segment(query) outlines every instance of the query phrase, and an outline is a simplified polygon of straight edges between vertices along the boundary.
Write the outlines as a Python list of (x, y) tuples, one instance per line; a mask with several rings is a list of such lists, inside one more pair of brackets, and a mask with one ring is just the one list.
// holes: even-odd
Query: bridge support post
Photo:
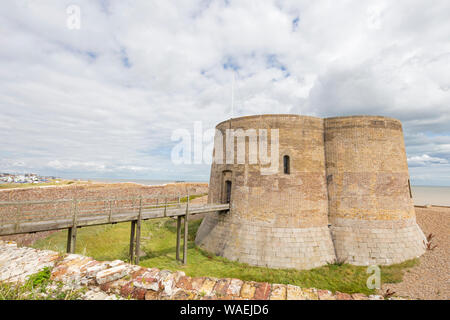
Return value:
[(71, 227), (72, 228), (68, 228), (67, 242), (66, 251), (68, 253), (73, 253), (72, 248), (72, 234), (73, 228)]
[(142, 197), (140, 198), (139, 211), (138, 218), (136, 226), (136, 239), (135, 258), (135, 264), (138, 265), (140, 261), (140, 244), (141, 230), (142, 210)]
[(134, 263), (134, 246), (135, 236), (136, 224), (136, 220), (132, 220), (134, 221), (131, 221), (130, 241), (129, 254), (130, 259), (130, 263)]
[(167, 196), (165, 197), (164, 212), (164, 217), (167, 217)]
[(72, 204), (73, 212), (73, 223), (72, 227), (68, 228), (67, 249), (67, 253), (75, 253), (76, 248), (77, 228), (77, 217), (78, 215), (77, 200), (73, 200), (73, 206)]
[(111, 224), (112, 218), (112, 200), (107, 201), (109, 202), (109, 215), (108, 219)]
[(189, 191), (187, 195), (187, 200), (185, 216), (184, 217), (184, 230), (183, 255), (183, 264), (186, 265), (187, 263), (187, 254), (188, 236), (188, 223), (189, 205)]
[(180, 249), (181, 231), (181, 221), (182, 217), (180, 216), (178, 216), (177, 219), (177, 230), (176, 247), (176, 260), (179, 261), (180, 261)]
[(17, 207), (16, 217), (15, 230), (17, 232), (19, 232), (20, 226), (21, 221), (23, 220), (21, 207), (19, 204)]

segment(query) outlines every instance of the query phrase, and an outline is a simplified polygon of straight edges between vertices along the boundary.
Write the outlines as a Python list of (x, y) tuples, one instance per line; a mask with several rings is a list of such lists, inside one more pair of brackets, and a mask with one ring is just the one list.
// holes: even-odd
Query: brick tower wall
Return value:
[[(216, 128), (223, 133), (223, 147), (225, 155), (225, 129), (279, 129), (279, 168), (274, 174), (261, 175), (261, 162), (249, 164), (249, 140), (246, 141), (245, 164), (237, 164), (237, 146), (235, 141), (235, 158), (232, 164), (212, 164), (208, 202), (213, 203), (224, 202), (225, 179), (232, 182), (231, 209), (229, 213), (216, 213), (205, 217), (197, 233), (196, 244), (206, 250), (229, 259), (256, 265), (277, 268), (287, 268), (308, 269), (334, 261), (335, 255), (328, 223), (328, 203), (326, 182), (323, 119), (294, 115), (262, 115), (237, 118), (220, 123)], [(286, 155), (290, 157), (290, 174), (284, 174), (282, 158)], [(270, 150), (270, 131), (268, 137), (268, 150)]]
[(402, 129), (400, 121), (383, 117), (363, 116), (324, 118), (325, 136), (325, 150), (329, 205), (329, 216), (336, 254), (339, 259), (345, 259), (349, 263), (359, 265), (396, 263), (419, 256), (424, 252), (424, 235), (416, 223), (414, 207), (410, 192), (409, 176)]

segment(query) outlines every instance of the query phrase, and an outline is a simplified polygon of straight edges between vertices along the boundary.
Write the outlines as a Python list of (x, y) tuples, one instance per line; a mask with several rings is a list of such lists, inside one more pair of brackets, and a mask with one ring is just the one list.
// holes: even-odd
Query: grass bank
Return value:
[[(373, 294), (373, 290), (367, 288), (366, 283), (368, 276), (366, 268), (346, 264), (340, 265), (332, 264), (310, 270), (280, 269), (273, 269), (261, 267), (255, 267), (242, 263), (231, 261), (224, 258), (215, 256), (196, 247), (194, 243), (195, 236), (201, 220), (189, 221), (188, 263), (185, 267), (175, 260), (176, 222), (168, 218), (142, 222), (142, 250), (145, 255), (141, 259), (141, 265), (147, 267), (154, 267), (171, 270), (181, 270), (191, 277), (208, 276), (221, 278), (230, 277), (244, 280), (274, 283), (292, 284), (303, 287), (312, 287), (349, 293), (360, 293)], [(77, 243), (77, 253), (93, 257), (98, 260), (128, 259), (127, 255), (129, 246), (130, 223), (119, 223), (121, 224), (90, 227), (79, 229)], [(404, 270), (415, 265), (418, 260), (411, 260), (404, 263), (381, 268), (382, 283), (392, 283), (401, 282)], [(34, 247), (42, 249), (49, 249), (61, 252), (65, 251), (67, 231), (60, 231), (36, 242)]]

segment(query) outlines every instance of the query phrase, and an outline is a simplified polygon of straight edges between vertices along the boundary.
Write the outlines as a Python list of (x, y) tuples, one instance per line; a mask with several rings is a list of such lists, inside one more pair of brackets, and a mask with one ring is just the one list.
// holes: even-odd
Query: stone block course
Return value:
[(331, 291), (327, 290), (317, 290), (318, 299), (321, 300), (335, 300), (338, 298), (334, 295), (333, 295)]
[(286, 285), (282, 284), (273, 284), (271, 290), (272, 288), (269, 298), (271, 300), (286, 300), (287, 298), (287, 289)]

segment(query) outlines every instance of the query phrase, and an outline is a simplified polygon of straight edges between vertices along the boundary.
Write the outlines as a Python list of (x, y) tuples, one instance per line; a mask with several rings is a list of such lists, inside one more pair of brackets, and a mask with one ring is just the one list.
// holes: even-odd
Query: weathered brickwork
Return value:
[(51, 280), (58, 284), (63, 284), (63, 290), (86, 289), (81, 299), (92, 300), (138, 299), (143, 300), (251, 300), (335, 300), (343, 299), (362, 300), (366, 299), (377, 300), (384, 298), (379, 295), (367, 296), (363, 294), (350, 295), (337, 292), (333, 294), (329, 291), (283, 284), (272, 284), (264, 282), (245, 281), (228, 278), (219, 279), (211, 277), (190, 277), (179, 271), (172, 272), (155, 268), (146, 268), (125, 263), (121, 260), (109, 261), (97, 261), (91, 258), (76, 254), (60, 255), (56, 252), (22, 247), (17, 247), (16, 243), (0, 241), (0, 281), (13, 284), (24, 283), (29, 276), (40, 271), (45, 267), (52, 267)]
[[(328, 204), (326, 180), (323, 120), (318, 118), (286, 115), (253, 116), (234, 119), (220, 123), (216, 128), (224, 133), (223, 154), (226, 155), (226, 129), (258, 130), (268, 129), (268, 154), (271, 149), (271, 129), (279, 129), (279, 142), (278, 169), (276, 173), (267, 175), (261, 174), (261, 167), (270, 167), (261, 165), (258, 158), (258, 163), (250, 163), (249, 154), (249, 140), (246, 144), (246, 158), (244, 164), (237, 164), (237, 139), (235, 143), (234, 164), (227, 164), (225, 159), (224, 164), (212, 163), (208, 201), (214, 203), (223, 202), (225, 180), (229, 179), (232, 184), (230, 213), (210, 215), (204, 219), (196, 237), (196, 243), (207, 250), (230, 259), (236, 260), (254, 265), (278, 268), (291, 268), (306, 269), (316, 267), (333, 261), (335, 256), (330, 231), (328, 227)], [(290, 174), (285, 174), (283, 170), (283, 156), (290, 156)]]
[(329, 216), (337, 257), (357, 265), (396, 263), (419, 256), (425, 251), (423, 241), (426, 240), (415, 219), (414, 207), (409, 188), (409, 175), (401, 123), (395, 119), (380, 117), (340, 117), (325, 119), (325, 142), (326, 168), (328, 184)]
[[(415, 212), (409, 190), (409, 177), (401, 123), (395, 119), (365, 116), (332, 118), (324, 119), (294, 115), (261, 115), (233, 119), (220, 123), (216, 127), (223, 135), (222, 147), (224, 156), (224, 164), (212, 163), (208, 199), (212, 203), (225, 202), (226, 180), (231, 182), (231, 208), (229, 213), (217, 213), (206, 217), (201, 224), (196, 239), (196, 244), (209, 251), (227, 258), (259, 266), (306, 269), (323, 265), (338, 258), (354, 264), (391, 264), (418, 256), (424, 252), (423, 234), (415, 222)], [(238, 163), (237, 139), (234, 146), (234, 159), (227, 164), (226, 129), (258, 130), (269, 129), (268, 150), (271, 150), (270, 129), (279, 129), (279, 141), (278, 170), (273, 174), (261, 175), (261, 162), (250, 163), (250, 139), (246, 140), (245, 163)], [(283, 156), (289, 156), (289, 174), (284, 173)]]

